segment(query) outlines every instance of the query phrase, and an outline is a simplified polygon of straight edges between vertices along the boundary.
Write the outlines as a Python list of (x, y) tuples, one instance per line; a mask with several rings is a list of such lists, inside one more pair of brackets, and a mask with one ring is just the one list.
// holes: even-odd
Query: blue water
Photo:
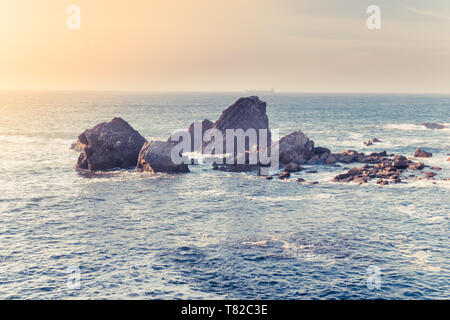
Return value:
[[(332, 176), (345, 171), (344, 167), (310, 166), (317, 174), (301, 172), (288, 181), (269, 181), (253, 174), (216, 172), (208, 165), (191, 166), (191, 173), (184, 175), (149, 174), (123, 170), (88, 177), (78, 174), (74, 169), (78, 154), (68, 148), (84, 129), (117, 116), (122, 117), (148, 139), (167, 139), (174, 130), (186, 127), (194, 120), (207, 118), (215, 122), (221, 112), (244, 93), (195, 93), (151, 94), (75, 92), (2, 92), (0, 98), (0, 299), (130, 298), (145, 299), (256, 299), (417, 299), (450, 299), (449, 240), (450, 182), (442, 179), (450, 177), (450, 129), (431, 130), (415, 125), (422, 122), (437, 122), (450, 125), (450, 96), (285, 94), (260, 95), (266, 101), (271, 128), (280, 130), (281, 136), (299, 128), (318, 144), (336, 152), (350, 148), (365, 152), (386, 151), (411, 156), (416, 147), (422, 147), (434, 154), (424, 163), (443, 167), (434, 181), (409, 179), (408, 183), (381, 187), (372, 182), (363, 186), (330, 182)], [(80, 268), (80, 288), (69, 287), (70, 268)], [(380, 272), (375, 287), (368, 284), (369, 269), (376, 267)], [(384, 141), (371, 147), (362, 146), (362, 142), (374, 137)], [(320, 183), (312, 186), (300, 185), (295, 181), (297, 177)]]

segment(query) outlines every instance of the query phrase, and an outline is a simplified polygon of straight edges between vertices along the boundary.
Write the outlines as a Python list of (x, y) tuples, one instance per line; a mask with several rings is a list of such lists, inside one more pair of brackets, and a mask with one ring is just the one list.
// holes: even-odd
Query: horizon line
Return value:
[(368, 92), (362, 91), (291, 91), (275, 90), (272, 92), (248, 92), (245, 90), (223, 90), (219, 91), (213, 90), (141, 90), (106, 89), (6, 89), (0, 88), (0, 92), (46, 92), (67, 93), (71, 92), (76, 93), (76, 92), (109, 93), (129, 93), (148, 94), (171, 93), (234, 93), (244, 93), (252, 95), (252, 93), (265, 95), (288, 94), (344, 94), (377, 95), (446, 95), (450, 95), (450, 92), (403, 92), (387, 91), (389, 92), (377, 91)]

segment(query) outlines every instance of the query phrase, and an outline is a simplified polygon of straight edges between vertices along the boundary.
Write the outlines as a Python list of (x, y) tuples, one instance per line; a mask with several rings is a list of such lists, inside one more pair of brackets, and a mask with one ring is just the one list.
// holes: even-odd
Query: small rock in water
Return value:
[(380, 185), (388, 185), (389, 183), (389, 181), (381, 179), (378, 179), (376, 183)]
[(432, 157), (432, 153), (431, 152), (427, 152), (418, 148), (415, 150), (414, 157)]
[(306, 171), (306, 173), (316, 173), (319, 171), (313, 170), (309, 170), (311, 171)]
[(302, 178), (298, 178), (297, 181), (297, 182), (302, 183), (306, 181), (306, 180)]
[(421, 123), (423, 124), (419, 124), (427, 128), (428, 129), (443, 129), (448, 128), (444, 125), (443, 125), (436, 123)]
[(272, 180), (273, 178), (273, 176), (266, 176), (267, 181), (268, 180)]
[(409, 169), (414, 170), (420, 170), (424, 168), (424, 163), (422, 162), (418, 162), (420, 163), (412, 163), (409, 165)]
[(291, 162), (287, 164), (286, 163), (284, 170), (288, 172), (298, 172), (304, 169), (299, 165), (295, 163)]
[(430, 169), (435, 170), (437, 171), (442, 170), (442, 168), (437, 166), (435, 166)]
[(282, 172), (278, 177), (280, 179), (288, 179), (290, 177), (290, 173), (286, 171)]

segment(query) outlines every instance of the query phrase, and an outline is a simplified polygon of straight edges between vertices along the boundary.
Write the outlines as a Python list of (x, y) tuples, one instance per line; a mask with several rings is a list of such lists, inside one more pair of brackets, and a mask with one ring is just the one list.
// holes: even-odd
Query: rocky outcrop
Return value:
[[(331, 180), (335, 182), (348, 182), (352, 181), (358, 183), (365, 183), (376, 177), (377, 179), (377, 184), (384, 185), (391, 183), (401, 183), (400, 175), (408, 169), (415, 170), (420, 170), (424, 168), (424, 164), (422, 162), (416, 163), (399, 154), (390, 159), (385, 157), (385, 152), (379, 154), (372, 154), (368, 156), (364, 156), (358, 155), (359, 160), (365, 160), (366, 164), (361, 167), (356, 167), (352, 168), (346, 173), (339, 174)], [(430, 176), (431, 173), (426, 173), (426, 177)]]
[(279, 154), (279, 160), (281, 164), (287, 164), (291, 162), (300, 165), (305, 164), (314, 154), (314, 141), (310, 140), (303, 132), (299, 131), (295, 131), (290, 134), (285, 136), (275, 143), (273, 147), (278, 148)]
[(162, 141), (153, 141), (151, 142), (146, 142), (143, 146), (139, 153), (136, 170), (140, 172), (150, 172), (181, 173), (185, 173), (189, 172), (188, 164), (175, 164), (172, 160), (172, 155), (171, 157), (172, 149), (176, 146), (176, 142)]
[[(225, 148), (227, 139), (226, 132), (227, 129), (241, 129), (245, 132), (249, 129), (255, 129), (257, 136), (257, 143), (251, 146), (248, 140), (246, 141), (245, 150), (258, 150), (262, 148), (265, 148), (271, 145), (271, 133), (269, 127), (269, 122), (266, 110), (266, 102), (261, 101), (258, 97), (254, 96), (250, 97), (240, 98), (235, 103), (225, 110), (216, 122), (215, 121), (214, 127), (222, 132), (224, 141), (224, 152), (229, 153), (233, 152)], [(262, 141), (259, 141), (258, 129), (267, 129), (267, 145), (262, 145)], [(242, 152), (242, 150), (237, 150), (236, 142), (234, 152)]]
[(414, 153), (414, 157), (432, 157), (432, 153), (431, 152), (427, 152), (418, 148), (417, 148)]
[(442, 125), (438, 123), (423, 123), (419, 124), (421, 125), (428, 129), (443, 129), (448, 128), (444, 125)]
[(81, 152), (75, 168), (84, 169), (91, 171), (106, 170), (114, 168), (127, 168), (136, 166), (139, 152), (146, 140), (124, 120), (120, 118), (115, 118), (108, 122), (100, 123), (92, 128), (84, 131), (78, 138), (78, 140), (74, 147), (79, 149)]

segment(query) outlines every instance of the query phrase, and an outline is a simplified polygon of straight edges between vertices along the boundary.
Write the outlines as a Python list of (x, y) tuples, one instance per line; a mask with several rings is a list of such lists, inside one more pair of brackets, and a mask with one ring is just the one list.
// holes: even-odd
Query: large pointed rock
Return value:
[[(241, 152), (244, 150), (236, 150), (236, 141), (235, 144), (235, 150), (227, 150), (225, 149), (227, 137), (226, 132), (227, 129), (241, 129), (245, 132), (249, 129), (256, 129), (257, 139), (257, 143), (251, 145), (247, 139), (245, 147), (246, 151), (264, 148), (271, 145), (271, 133), (269, 127), (269, 122), (266, 110), (266, 102), (261, 101), (258, 97), (255, 96), (239, 98), (235, 103), (225, 110), (216, 122), (215, 121), (214, 127), (222, 132), (224, 141), (224, 152), (228, 153), (237, 152)], [(259, 139), (259, 129), (267, 129), (267, 145), (260, 145), (261, 141)]]
[(177, 173), (185, 173), (189, 172), (189, 167), (185, 164), (175, 164), (172, 160), (172, 150), (177, 144), (177, 142), (163, 141), (153, 141), (151, 142), (146, 142), (139, 153), (136, 170), (142, 172), (154, 172)]
[(110, 121), (99, 124), (90, 129), (85, 130), (78, 138), (76, 145), (81, 152), (76, 165), (77, 169), (85, 169), (91, 171), (106, 170), (114, 168), (127, 168), (136, 166), (139, 152), (146, 141), (147, 140), (135, 130), (124, 120), (120, 118), (115, 118)]

